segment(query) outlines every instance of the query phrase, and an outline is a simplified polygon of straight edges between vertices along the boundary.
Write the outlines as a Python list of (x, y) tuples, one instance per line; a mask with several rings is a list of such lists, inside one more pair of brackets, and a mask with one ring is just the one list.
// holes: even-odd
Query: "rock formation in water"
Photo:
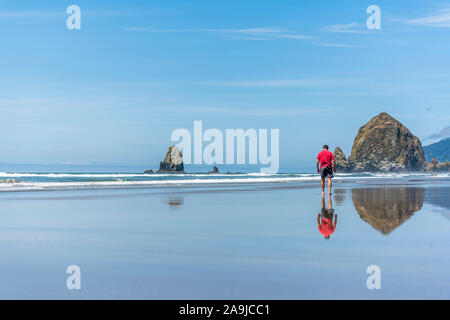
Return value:
[(160, 163), (160, 169), (156, 172), (159, 173), (185, 173), (184, 170), (183, 157), (181, 152), (178, 147), (174, 146), (170, 146), (168, 151), (165, 156), (164, 160)]
[(219, 174), (220, 173), (217, 167), (218, 166), (214, 166), (212, 171), (207, 172), (210, 174)]
[(2, 179), (1, 178), (0, 183), (9, 183), (7, 184), (14, 183), (19, 183), (23, 182), (21, 180), (11, 179)]
[(448, 161), (441, 163), (437, 160), (433, 158), (427, 166), (427, 170), (434, 173), (441, 172), (450, 172), (450, 161)]
[(144, 174), (152, 174), (153, 172), (153, 170), (151, 169), (147, 170), (146, 171), (145, 169)]
[(348, 161), (344, 153), (340, 147), (336, 147), (333, 153), (335, 158), (337, 172), (348, 172), (350, 169)]
[(386, 113), (381, 113), (359, 129), (358, 133), (354, 141), (351, 154), (349, 161), (352, 171), (359, 172), (367, 171), (371, 172), (382, 171), (386, 172), (393, 171), (420, 171), (425, 169), (426, 163), (421, 143), (419, 139), (413, 135), (406, 127)]
[(424, 203), (425, 189), (421, 188), (366, 188), (362, 189), (352, 189), (352, 198), (354, 206), (360, 216), (360, 218), (370, 224), (375, 229), (386, 235), (390, 233), (413, 215), (413, 214), (421, 209)]

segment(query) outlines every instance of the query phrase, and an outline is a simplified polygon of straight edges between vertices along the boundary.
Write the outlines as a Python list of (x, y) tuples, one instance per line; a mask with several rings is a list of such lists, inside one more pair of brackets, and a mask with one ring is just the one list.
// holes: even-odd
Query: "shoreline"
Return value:
[[(222, 188), (238, 188), (235, 190), (241, 190), (253, 186), (257, 186), (262, 188), (270, 186), (271, 188), (280, 189), (287, 188), (291, 189), (300, 188), (316, 188), (321, 177), (315, 176), (310, 177), (272, 178), (261, 178), (233, 179), (224, 181), (224, 179), (196, 180), (171, 180), (137, 181), (103, 181), (81, 182), (41, 182), (35, 185), (31, 182), (14, 183), (10, 186), (0, 187), (0, 193), (33, 192), (68, 191), (75, 191), (130, 190), (149, 189), (153, 190), (207, 188), (205, 189)], [(450, 181), (450, 176), (432, 176), (418, 175), (416, 176), (383, 176), (361, 177), (348, 176), (346, 177), (335, 177), (333, 180), (333, 187), (340, 184), (350, 184), (354, 183), (359, 185), (363, 184), (369, 186), (406, 186), (421, 185), (432, 182), (445, 182)]]

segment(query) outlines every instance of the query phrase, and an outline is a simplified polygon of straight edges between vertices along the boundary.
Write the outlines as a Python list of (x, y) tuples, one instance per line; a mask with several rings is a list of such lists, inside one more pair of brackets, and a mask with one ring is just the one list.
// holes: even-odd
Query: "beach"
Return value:
[[(0, 299), (326, 299), (448, 299), (450, 295), (448, 272), (450, 265), (450, 201), (450, 178), (446, 176), (434, 177), (406, 175), (401, 177), (355, 178), (336, 179), (331, 199), (334, 212), (338, 217), (335, 232), (326, 240), (318, 230), (317, 217), (321, 210), (321, 190), (316, 180), (294, 181), (228, 182), (122, 186), (118, 188), (63, 188), (46, 190), (1, 191), (2, 215), (0, 227), (0, 246), (2, 261), (0, 268)], [(68, 290), (66, 267), (77, 264), (81, 271), (81, 290)], [(372, 291), (367, 288), (367, 266), (378, 265), (381, 271), (381, 289)]]

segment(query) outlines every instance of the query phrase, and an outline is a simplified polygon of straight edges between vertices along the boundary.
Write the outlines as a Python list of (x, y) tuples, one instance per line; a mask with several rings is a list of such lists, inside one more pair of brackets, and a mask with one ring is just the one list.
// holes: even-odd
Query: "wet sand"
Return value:
[[(450, 282), (447, 277), (450, 266), (450, 182), (446, 179), (397, 181), (336, 181), (331, 199), (334, 212), (338, 217), (335, 231), (327, 239), (318, 231), (317, 220), (322, 204), (321, 189), (316, 183), (293, 183), (167, 187), (107, 190), (85, 190), (0, 193), (2, 208), (0, 227), (0, 252), (2, 259), (0, 266), (0, 299), (54, 298), (59, 299), (291, 299), (333, 299), (450, 298)], [(77, 264), (81, 269), (81, 290), (67, 290), (66, 285), (66, 267)], [(366, 268), (377, 264), (381, 270), (381, 290), (369, 290), (366, 286), (367, 277)], [(326, 209), (330, 199), (325, 196)]]

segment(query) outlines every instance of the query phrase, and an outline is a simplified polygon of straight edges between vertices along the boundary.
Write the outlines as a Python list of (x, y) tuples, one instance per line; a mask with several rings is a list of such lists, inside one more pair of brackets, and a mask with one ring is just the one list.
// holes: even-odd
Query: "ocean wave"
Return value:
[(175, 176), (180, 177), (218, 177), (241, 176), (265, 176), (268, 174), (262, 173), (235, 173), (225, 174), (227, 173), (217, 174), (200, 173), (171, 174), (161, 174), (155, 173), (151, 174), (129, 173), (16, 173), (0, 172), (0, 177), (26, 177), (49, 178), (136, 178), (143, 177), (141, 178), (158, 177), (171, 177)]
[[(109, 188), (159, 186), (171, 186), (175, 185), (182, 186), (196, 185), (241, 184), (282, 183), (311, 182), (320, 181), (320, 177), (316, 174), (293, 174), (263, 175), (259, 176), (251, 175), (244, 177), (226, 175), (227, 179), (216, 175), (192, 175), (170, 175), (172, 179), (151, 179), (152, 175), (149, 176), (147, 180), (139, 180), (116, 178), (106, 181), (54, 181), (50, 182), (46, 181), (42, 182), (34, 181), (23, 181), (19, 183), (13, 179), (3, 179), (3, 183), (0, 184), (0, 191), (48, 190), (69, 189)], [(449, 177), (449, 173), (434, 176), (418, 173), (416, 174), (377, 174), (365, 175), (339, 174), (334, 179), (338, 181), (360, 181), (366, 179), (391, 179), (409, 177), (419, 177), (436, 178)], [(111, 177), (117, 177), (117, 174), (102, 174)], [(201, 178), (205, 176), (209, 176), (209, 179)]]
[[(317, 176), (317, 173), (221, 173), (217, 174), (201, 173), (168, 174), (161, 174), (155, 173), (151, 174), (135, 173), (32, 173), (0, 172), (0, 178), (13, 178), (17, 177), (28, 178), (95, 178), (109, 178), (113, 179), (118, 178), (144, 178), (179, 177), (206, 177), (210, 178), (219, 177), (265, 177), (288, 176), (299, 176), (303, 177), (308, 176)], [(375, 173), (363, 172), (361, 173), (338, 173), (339, 176), (346, 176), (359, 177), (363, 176), (390, 177), (426, 176), (430, 175), (427, 173)], [(441, 173), (437, 176), (448, 176), (448, 173)]]

